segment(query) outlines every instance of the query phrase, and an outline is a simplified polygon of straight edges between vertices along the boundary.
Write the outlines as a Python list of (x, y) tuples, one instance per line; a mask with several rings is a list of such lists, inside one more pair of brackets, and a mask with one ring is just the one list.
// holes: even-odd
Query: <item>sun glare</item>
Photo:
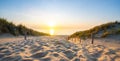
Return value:
[(54, 35), (55, 29), (55, 22), (52, 22), (52, 21), (48, 23), (50, 35)]
[(55, 22), (50, 22), (48, 23), (49, 27), (54, 27), (55, 26)]
[(54, 35), (54, 29), (50, 29), (50, 35)]

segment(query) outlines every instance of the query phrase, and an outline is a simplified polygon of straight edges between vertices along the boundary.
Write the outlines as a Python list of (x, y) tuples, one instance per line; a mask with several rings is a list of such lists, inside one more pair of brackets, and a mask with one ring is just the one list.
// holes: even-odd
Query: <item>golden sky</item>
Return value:
[[(0, 16), (1, 18), (5, 18), (10, 21), (11, 21), (16, 24), (22, 24), (28, 27), (38, 31), (43, 32), (50, 33), (50, 32), (55, 34), (56, 35), (68, 35), (73, 33), (77, 31), (80, 31), (88, 29), (100, 24), (104, 23), (118, 20), (119, 22), (120, 20), (120, 0), (0, 0)], [(51, 27), (49, 23), (50, 23), (53, 22), (55, 24), (53, 28)]]

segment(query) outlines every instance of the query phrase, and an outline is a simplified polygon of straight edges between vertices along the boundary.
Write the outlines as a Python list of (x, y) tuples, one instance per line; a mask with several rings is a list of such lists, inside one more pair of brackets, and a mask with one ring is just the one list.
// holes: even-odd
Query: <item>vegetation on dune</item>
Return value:
[(24, 35), (26, 33), (28, 35), (35, 36), (48, 35), (49, 35), (49, 34), (41, 32), (36, 31), (28, 28), (22, 25), (21, 24), (16, 26), (16, 25), (11, 22), (8, 22), (6, 19), (0, 18), (0, 34), (9, 33), (15, 36), (22, 35)]
[(87, 38), (91, 37), (91, 34), (94, 34), (96, 38), (97, 36), (100, 37), (106, 37), (110, 35), (120, 35), (120, 22), (116, 21), (115, 22), (111, 22), (97, 26), (94, 27), (88, 30), (83, 31), (79, 31), (74, 33), (71, 35), (70, 34), (70, 38), (73, 37), (81, 37), (79, 38), (85, 37), (89, 37)]

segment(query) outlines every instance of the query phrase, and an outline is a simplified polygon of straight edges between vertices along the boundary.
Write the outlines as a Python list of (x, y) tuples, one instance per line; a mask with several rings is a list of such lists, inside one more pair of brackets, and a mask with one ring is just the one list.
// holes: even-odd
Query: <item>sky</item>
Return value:
[[(16, 24), (16, 25), (21, 24), (22, 24), (28, 27), (38, 31), (43, 32), (49, 33), (51, 30), (52, 29), (54, 30), (54, 34), (57, 35), (69, 35), (77, 31), (80, 31), (89, 29), (97, 25), (98, 25), (109, 22), (114, 21), (120, 21), (120, 0), (0, 0), (0, 18), (4, 18)], [(50, 24), (50, 23), (52, 23), (55, 25), (51, 27)]]

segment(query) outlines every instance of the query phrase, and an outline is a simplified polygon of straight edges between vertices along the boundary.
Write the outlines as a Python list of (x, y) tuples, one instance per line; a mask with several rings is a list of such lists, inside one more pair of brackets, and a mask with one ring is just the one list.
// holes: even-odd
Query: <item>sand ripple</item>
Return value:
[(0, 61), (120, 61), (120, 48), (116, 48), (116, 49), (109, 48), (103, 45), (95, 44), (97, 45), (91, 45), (75, 44), (70, 42), (63, 38), (59, 37), (48, 37), (44, 36), (46, 37), (31, 38), (33, 39), (23, 40), (18, 40), (10, 42), (5, 42), (7, 43), (0, 44)]

